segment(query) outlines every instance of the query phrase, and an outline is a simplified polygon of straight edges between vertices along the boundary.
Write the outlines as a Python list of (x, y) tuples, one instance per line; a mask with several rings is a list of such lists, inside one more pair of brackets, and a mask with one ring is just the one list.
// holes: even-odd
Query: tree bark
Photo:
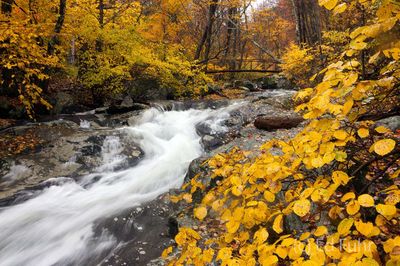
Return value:
[(1, 3), (1, 13), (9, 15), (11, 15), (12, 11), (12, 7), (14, 0), (2, 0)]
[[(104, 25), (104, 11), (105, 9), (104, 0), (99, 0), (99, 7), (98, 5), (99, 13), (99, 18), (98, 18), (100, 29), (103, 29)], [(99, 36), (96, 41), (96, 49), (98, 52), (102, 52), (103, 48), (103, 41), (101, 38), (101, 36)]]
[(60, 0), (59, 7), (59, 13), (54, 30), (54, 33), (51, 39), (48, 44), (48, 53), (49, 55), (53, 55), (55, 51), (55, 45), (57, 45), (60, 43), (59, 36), (60, 33), (62, 29), (64, 23), (66, 11), (66, 0)]
[(305, 44), (312, 45), (320, 43), (321, 39), (321, 30), (320, 13), (320, 9), (318, 5), (317, 0), (292, 0), (293, 12), (295, 16), (296, 24), (296, 32), (297, 38), (299, 45)]
[(212, 33), (213, 29), (213, 24), (215, 20), (215, 15), (217, 10), (218, 4), (218, 0), (212, 0), (212, 2), (209, 7), (208, 17), (206, 26), (203, 34), (197, 47), (195, 55), (194, 60), (196, 60), (200, 59), (201, 53), (203, 49), (205, 45), (204, 60), (208, 62), (209, 55), (211, 48)]

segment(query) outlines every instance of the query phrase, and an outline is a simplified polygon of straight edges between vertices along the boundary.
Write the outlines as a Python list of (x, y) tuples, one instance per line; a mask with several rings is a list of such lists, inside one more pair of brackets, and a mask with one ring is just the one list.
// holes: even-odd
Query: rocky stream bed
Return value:
[[(54, 265), (163, 265), (163, 261), (159, 258), (163, 249), (172, 244), (179, 227), (186, 225), (198, 226), (192, 218), (191, 206), (171, 203), (168, 194), (180, 192), (178, 188), (184, 178), (188, 180), (200, 171), (208, 171), (200, 168), (202, 162), (216, 153), (228, 151), (236, 146), (242, 149), (257, 152), (258, 147), (265, 141), (272, 138), (287, 138), (295, 135), (302, 128), (303, 120), (292, 111), (291, 97), (295, 91), (281, 90), (269, 90), (264, 92), (248, 93), (244, 99), (236, 100), (219, 100), (176, 102), (157, 102), (150, 105), (138, 104), (131, 108), (115, 110), (101, 108), (85, 113), (47, 118), (40, 122), (11, 127), (1, 131), (0, 136), (4, 139), (23, 137), (27, 134), (38, 140), (32, 147), (16, 155), (13, 150), (2, 151), (3, 156), (0, 160), (0, 214), (5, 213), (10, 216), (16, 207), (20, 213), (40, 204), (28, 206), (29, 201), (50, 200), (42, 195), (56, 187), (61, 188), (67, 184), (78, 185), (78, 190), (88, 191), (99, 182), (118, 182), (111, 179), (125, 178), (130, 169), (139, 168), (146, 164), (148, 147), (143, 147), (143, 136), (138, 133), (133, 134), (127, 133), (137, 125), (143, 123), (143, 117), (150, 114), (149, 110), (154, 109), (160, 112), (194, 110), (209, 110), (202, 120), (195, 121), (195, 130), (202, 147), (201, 153), (191, 155), (194, 159), (191, 163), (185, 162), (186, 169), (178, 182), (174, 183), (169, 193), (161, 189), (155, 193), (145, 193), (146, 197), (136, 203), (123, 193), (110, 199), (105, 198), (102, 206), (114, 205), (114, 201), (122, 200), (123, 204), (109, 211), (112, 215), (98, 217), (88, 224), (92, 233), (90, 241), (85, 242), (85, 248), (77, 247), (74, 251), (74, 260), (65, 259), (70, 255), (54, 259)], [(12, 250), (13, 239), (0, 237), (1, 259), (7, 265), (16, 265), (25, 260), (16, 260), (10, 256), (19, 254), (24, 257), (24, 250), (16, 251)], [(108, 243), (112, 238), (112, 244), (103, 246), (93, 245), (99, 250), (88, 256), (79, 256), (94, 242)], [(40, 256), (34, 253), (31, 258), (43, 265), (49, 265), (45, 249)], [(172, 147), (170, 142), (163, 148), (167, 154)], [(83, 199), (90, 202), (95, 197), (91, 194)], [(178, 125), (181, 121), (172, 119), (167, 122)], [(58, 248), (72, 248), (62, 242)], [(60, 196), (59, 204), (63, 204), (65, 199)], [(71, 209), (71, 216), (80, 215)], [(164, 140), (169, 141), (175, 137), (171, 135)], [(49, 257), (55, 251), (49, 247)], [(19, 214), (16, 218), (23, 219), (24, 215)], [(102, 239), (106, 231), (108, 239)], [(178, 141), (186, 136), (183, 135), (178, 137)], [(62, 237), (70, 237), (64, 232)], [(33, 220), (32, 226), (39, 221)], [(199, 116), (205, 115), (199, 111)], [(43, 208), (48, 203), (43, 202)], [(126, 191), (119, 187), (114, 188)]]

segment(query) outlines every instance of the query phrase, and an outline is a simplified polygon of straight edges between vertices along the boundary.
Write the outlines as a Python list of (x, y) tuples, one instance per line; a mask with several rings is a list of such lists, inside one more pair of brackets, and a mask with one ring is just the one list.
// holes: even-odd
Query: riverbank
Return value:
[[(127, 171), (141, 165), (146, 158), (146, 145), (140, 144), (141, 136), (128, 134), (127, 130), (143, 123), (144, 119), (153, 119), (154, 112), (166, 113), (197, 112), (192, 115), (197, 118), (194, 129), (202, 148), (198, 156), (202, 159), (197, 159), (190, 164), (186, 179), (190, 179), (197, 171), (199, 162), (216, 153), (229, 150), (236, 146), (249, 149), (254, 149), (265, 140), (274, 137), (284, 137), (298, 130), (288, 130), (268, 131), (257, 129), (254, 125), (255, 118), (265, 116), (271, 117), (294, 116), (289, 106), (291, 96), (295, 91), (271, 90), (249, 94), (241, 100), (216, 100), (175, 102), (171, 101), (159, 102), (152, 107), (143, 105), (139, 110), (110, 114), (101, 109), (85, 113), (63, 116), (53, 121), (31, 123), (3, 130), (0, 137), (11, 139), (35, 139), (35, 143), (26, 142), (28, 147), (7, 150), (1, 161), (1, 173), (2, 177), (0, 202), (2, 207), (11, 210), (16, 207), (28, 204), (54, 188), (60, 188), (72, 182), (85, 190), (90, 189), (91, 184), (83, 180), (89, 176), (94, 180), (101, 179), (96, 173), (107, 163), (115, 164), (109, 170), (116, 173)], [(117, 243), (122, 243), (90, 257), (85, 263), (94, 264), (101, 262), (105, 265), (120, 265), (121, 260), (128, 264), (143, 265), (159, 258), (163, 249), (170, 244), (179, 227), (191, 221), (190, 214), (184, 210), (191, 206), (182, 206), (174, 204), (168, 194), (163, 194), (139, 207), (132, 201), (133, 208), (128, 201), (120, 213), (115, 212), (107, 219), (107, 215), (96, 218), (95, 232), (108, 231)], [(184, 155), (183, 174), (175, 173), (178, 183), (172, 186), (176, 188), (183, 182), (185, 172), (191, 160)], [(156, 149), (164, 149), (168, 152), (174, 149), (174, 145), (169, 144)], [(182, 122), (179, 119), (166, 123), (173, 127), (178, 126)], [(46, 209), (45, 202), (37, 204)], [(120, 160), (116, 163), (111, 160), (115, 157)], [(201, 119), (204, 110), (206, 115)], [(15, 231), (23, 229), (15, 227)], [(187, 217), (180, 215), (185, 212)]]

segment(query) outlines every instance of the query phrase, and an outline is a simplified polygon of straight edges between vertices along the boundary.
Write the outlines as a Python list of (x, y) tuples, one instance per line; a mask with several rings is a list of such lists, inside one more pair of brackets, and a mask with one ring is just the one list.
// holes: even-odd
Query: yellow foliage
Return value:
[(296, 81), (299, 85), (303, 85), (307, 84), (307, 80), (308, 72), (311, 71), (311, 63), (314, 58), (310, 53), (310, 49), (306, 48), (301, 48), (293, 43), (289, 45), (282, 58), (284, 63), (280, 65), (282, 69), (284, 74), (290, 79)]
[(361, 206), (366, 207), (373, 207), (374, 205), (374, 201), (373, 197), (367, 194), (363, 194), (358, 197), (358, 202), (359, 202)]
[(360, 138), (365, 138), (369, 136), (369, 130), (365, 128), (359, 128), (357, 132)]
[(298, 216), (302, 217), (309, 213), (311, 205), (309, 200), (305, 199), (303, 199), (294, 202), (293, 210)]
[[(366, 113), (374, 111), (374, 105), (399, 92), (400, 68), (397, 51), (399, 44), (398, 39), (384, 39), (398, 29), (400, 6), (392, 1), (376, 1), (365, 0), (357, 2), (375, 16), (365, 25), (352, 30), (345, 51), (317, 75), (320, 82), (314, 87), (299, 92), (295, 97), (303, 102), (296, 108), (309, 122), (296, 136), (283, 140), (269, 140), (261, 146), (261, 152), (253, 157), (236, 148), (227, 153), (214, 156), (207, 163), (211, 171), (211, 179), (218, 177), (218, 183), (208, 191), (215, 199), (204, 204), (209, 206), (218, 201), (218, 208), (214, 208), (216, 220), (225, 225), (212, 246), (200, 247), (216, 249), (218, 256), (213, 259), (224, 265), (279, 265), (383, 265), (395, 265), (399, 260), (400, 244), (398, 234), (399, 213), (396, 206), (400, 201), (398, 154), (399, 135), (381, 127), (375, 127), (373, 122), (360, 119)], [(286, 73), (303, 73), (310, 70), (303, 64), (312, 60), (306, 48), (292, 47), (291, 55), (285, 55), (285, 62), (282, 67)], [(373, 76), (365, 76), (362, 69), (369, 60), (367, 48), (384, 57), (380, 62), (379, 70)], [(342, 1), (324, 0), (321, 4), (339, 14), (351, 6)], [(293, 229), (291, 224), (292, 219), (300, 220), (303, 226)], [(178, 250), (185, 250), (188, 243), (178, 244)], [(383, 39), (388, 40), (392, 48), (383, 45)], [(323, 243), (318, 243), (318, 238), (324, 239)], [(177, 259), (184, 257), (182, 252)], [(366, 60), (360, 60), (362, 54)], [(379, 254), (383, 248), (385, 254)]]
[[(1, 63), (0, 70), (0, 86), (12, 88), (18, 92), (20, 102), (24, 105), (29, 117), (34, 118), (34, 105), (43, 104), (48, 110), (52, 107), (42, 96), (43, 88), (39, 86), (49, 78), (47, 70), (59, 66), (59, 58), (53, 55), (49, 55), (47, 51), (47, 47), (40, 44), (38, 40), (49, 38), (52, 29), (47, 26), (48, 20), (40, 21), (40, 24), (32, 24), (29, 16), (23, 13), (19, 13), (11, 19), (5, 15), (0, 13), (0, 21), (2, 21), (0, 27), (1, 32), (0, 39), (0, 50), (8, 52), (0, 52), (0, 59)], [(6, 82), (5, 75), (11, 75), (11, 80)]]
[(374, 144), (374, 151), (379, 155), (383, 156), (391, 152), (395, 147), (396, 143), (394, 140), (390, 139), (382, 139), (384, 140), (380, 140), (375, 143)]
[(199, 207), (194, 209), (194, 213), (195, 217), (199, 219), (199, 220), (203, 220), (206, 217), (207, 213), (207, 208), (203, 206)]
[(274, 219), (273, 226), (274, 227), (272, 227), (275, 232), (278, 233), (278, 234), (283, 232), (283, 216), (284, 215), (280, 214)]

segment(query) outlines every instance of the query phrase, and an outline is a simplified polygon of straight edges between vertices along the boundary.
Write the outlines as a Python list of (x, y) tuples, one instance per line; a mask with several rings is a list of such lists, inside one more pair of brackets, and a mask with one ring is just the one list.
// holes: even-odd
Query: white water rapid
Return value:
[(79, 183), (67, 178), (55, 178), (64, 182), (45, 188), (36, 196), (22, 203), (4, 208), (0, 210), (0, 266), (20, 266), (79, 265), (87, 259), (117, 244), (116, 239), (107, 233), (95, 237), (93, 226), (99, 219), (116, 214), (128, 208), (153, 199), (170, 189), (181, 185), (189, 163), (203, 152), (200, 143), (200, 138), (196, 133), (195, 126), (200, 122), (208, 122), (214, 130), (225, 130), (220, 124), (222, 119), (227, 117), (229, 112), (235, 105), (217, 110), (194, 110), (162, 112), (153, 108), (143, 113), (136, 126), (117, 129), (133, 136), (145, 152), (145, 158), (135, 167), (114, 172), (115, 166), (125, 159), (120, 153), (123, 144), (117, 136), (111, 136), (105, 139), (102, 152), (103, 165), (84, 178)]

